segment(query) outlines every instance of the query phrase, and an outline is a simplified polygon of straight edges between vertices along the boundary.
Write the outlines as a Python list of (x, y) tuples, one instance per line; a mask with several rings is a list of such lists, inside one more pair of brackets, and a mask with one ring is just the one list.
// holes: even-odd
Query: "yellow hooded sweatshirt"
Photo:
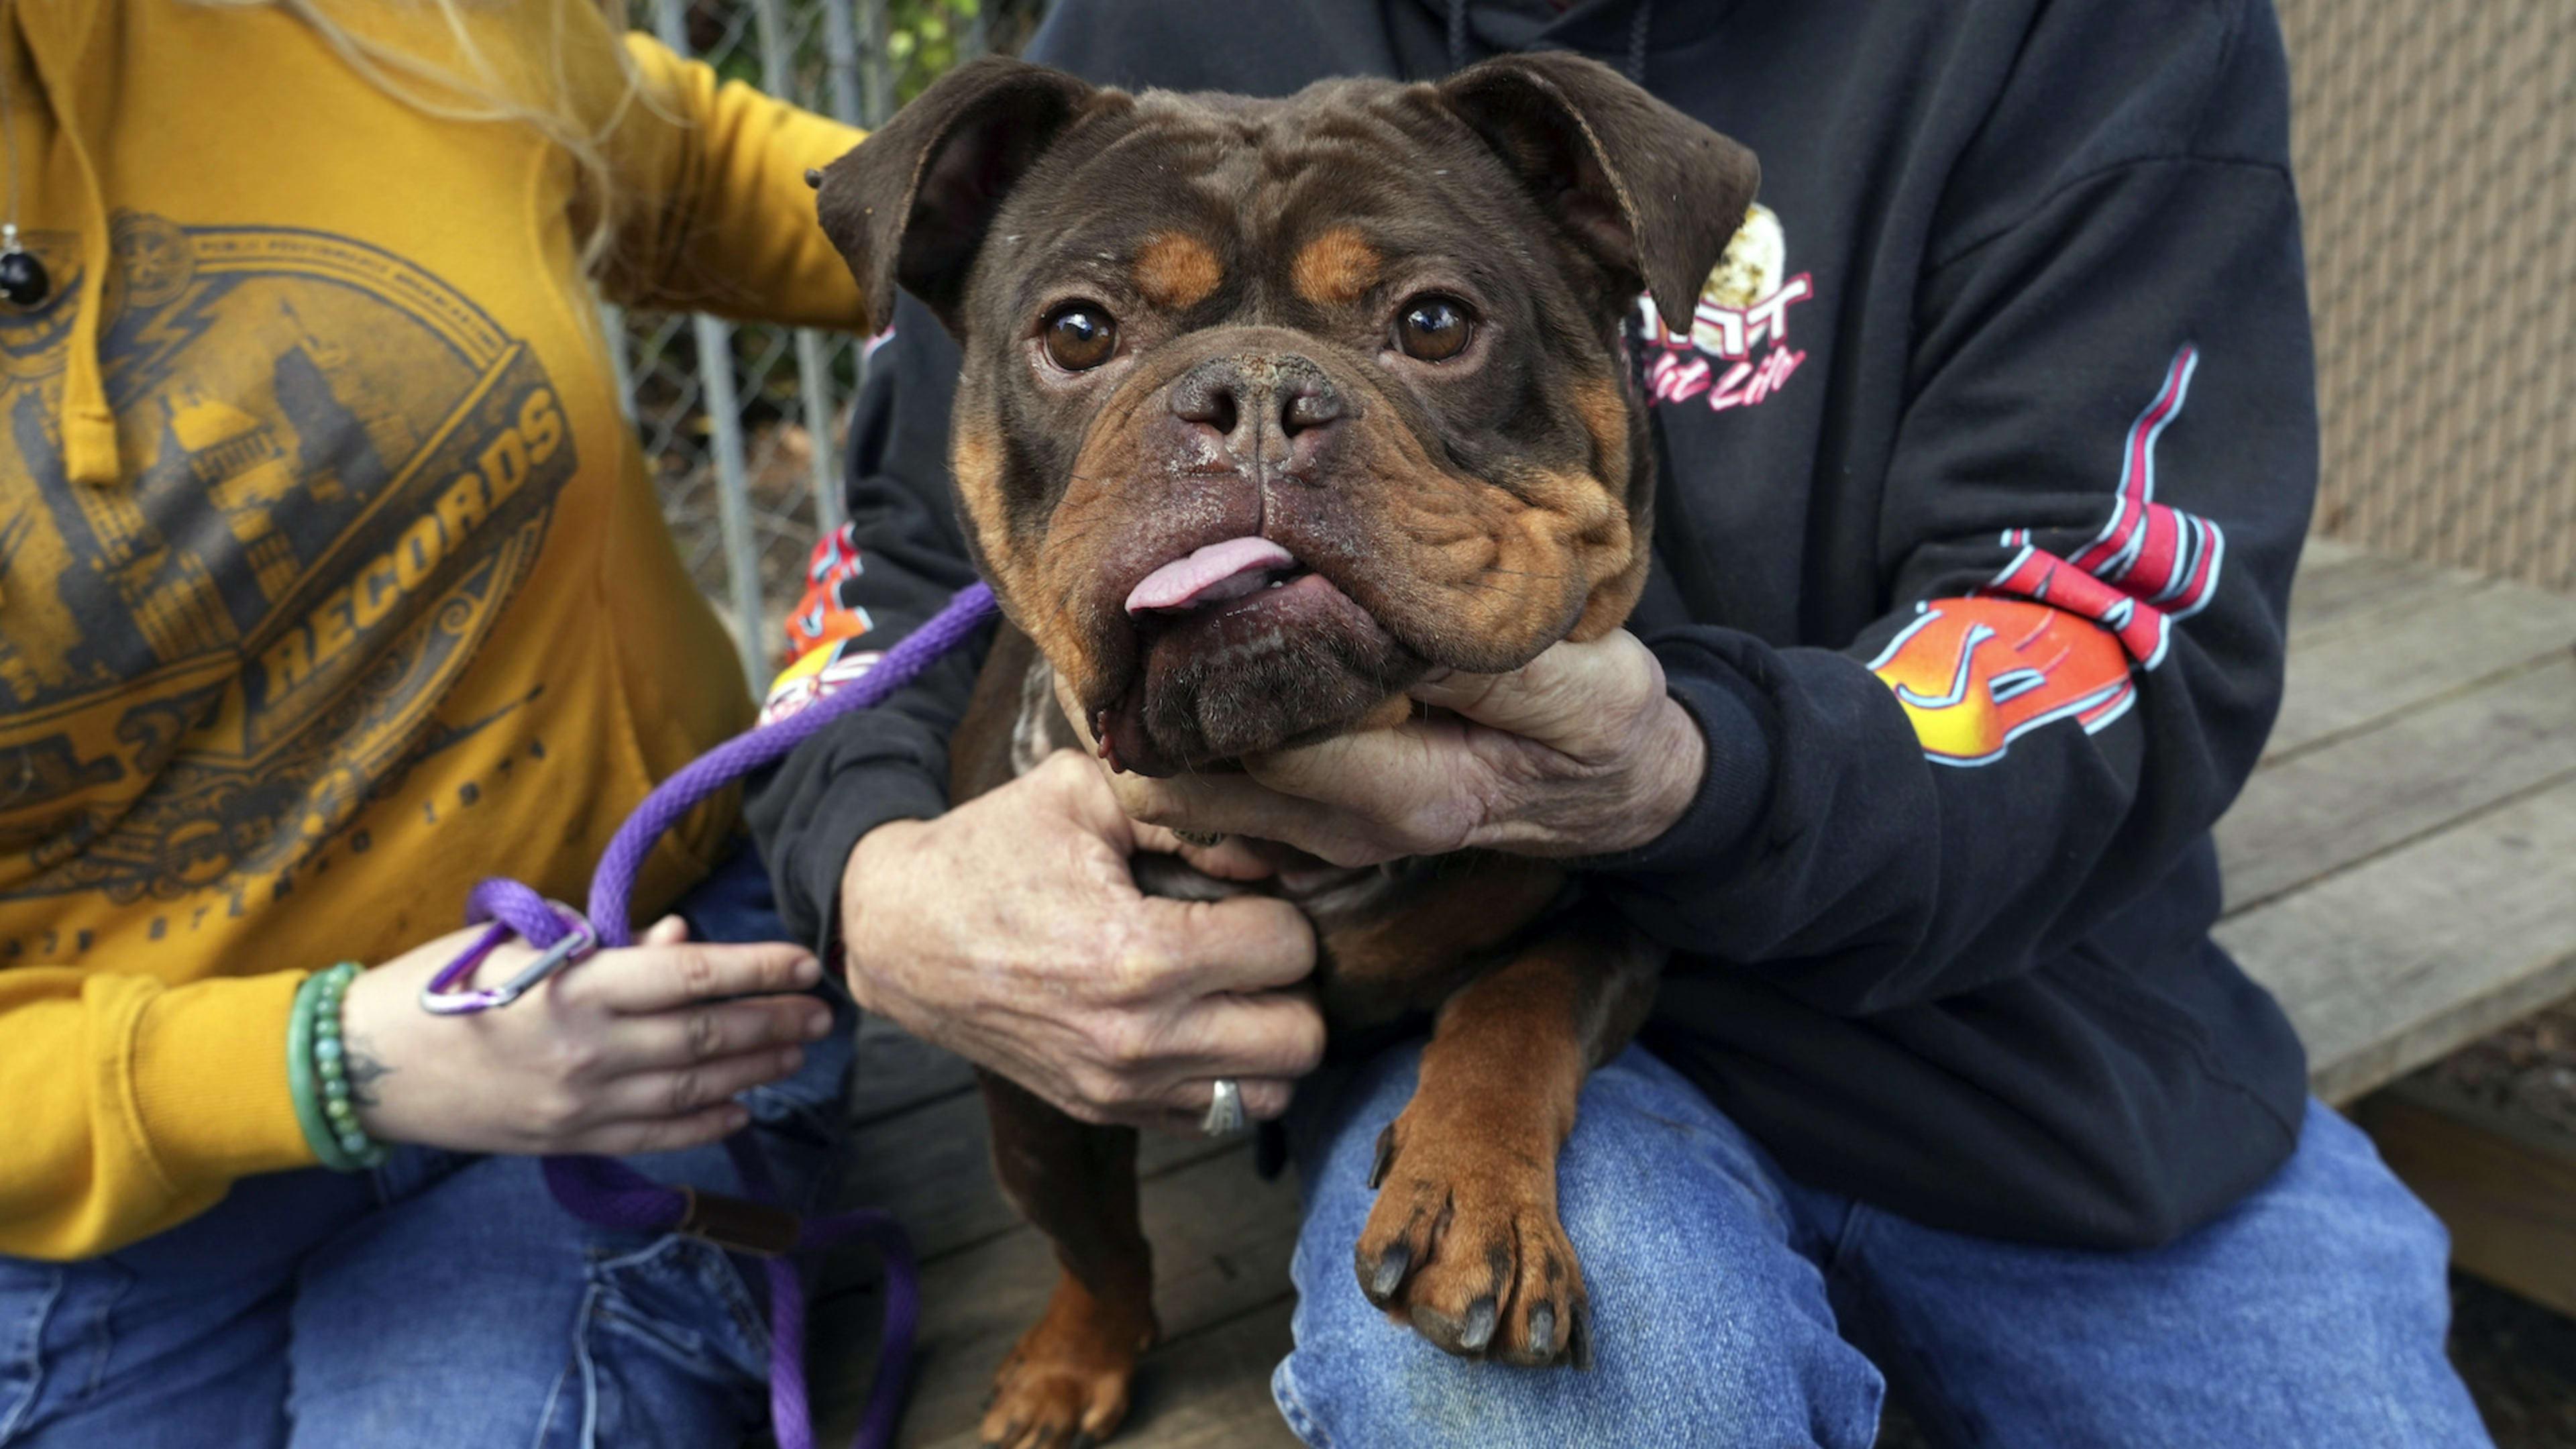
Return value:
[[(619, 396), (579, 256), (577, 167), (527, 124), (438, 117), (374, 84), (313, 29), (280, 11), (157, 0), (0, 0), (23, 240), (52, 273), (53, 295), (29, 311), (0, 306), (0, 1091), (0, 1253), (58, 1259), (93, 1255), (167, 1228), (219, 1201), (233, 1178), (311, 1162), (287, 1095), (285, 1024), (299, 979), (337, 960), (379, 961), (455, 927), (472, 882), (503, 873), (576, 901), (609, 834), (652, 784), (749, 720), (733, 647), (679, 563)], [(608, 26), (587, 0), (505, 0), (468, 7), (489, 51), (602, 126), (624, 196), (605, 285), (616, 301), (816, 325), (857, 326), (860, 298), (817, 227), (803, 176), (859, 139), (629, 36), (649, 90), (629, 98)], [(708, 865), (731, 815), (708, 808), (664, 846), (639, 898), (649, 910)], [(395, 44), (436, 44), (432, 8), (364, 3), (337, 12), (415, 28)]]

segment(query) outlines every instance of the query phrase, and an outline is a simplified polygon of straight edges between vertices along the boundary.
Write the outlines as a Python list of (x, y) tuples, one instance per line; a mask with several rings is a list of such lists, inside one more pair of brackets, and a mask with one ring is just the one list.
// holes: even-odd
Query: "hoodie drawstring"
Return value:
[[(63, 373), (59, 420), (64, 471), (74, 483), (111, 487), (123, 479), (116, 424), (107, 400), (99, 354), (107, 279), (112, 263), (111, 229), (101, 169), (84, 130), (69, 75), (80, 67), (78, 57), (63, 53), (66, 41), (72, 51), (105, 43), (92, 6), (69, 7), (76, 29), (68, 36), (49, 31), (40, 45), (23, 7), (7, 4), (0, 17), (26, 55), (38, 105), (52, 109), (60, 141), (68, 147), (79, 176), (80, 196), (78, 272), (69, 278), (72, 293), (47, 305), (75, 307)], [(42, 155), (24, 155), (20, 159), (39, 175), (48, 167)]]

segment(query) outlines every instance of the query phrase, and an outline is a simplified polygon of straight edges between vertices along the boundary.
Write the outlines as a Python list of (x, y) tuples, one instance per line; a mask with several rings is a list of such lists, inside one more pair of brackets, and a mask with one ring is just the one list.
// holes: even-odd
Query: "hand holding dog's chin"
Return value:
[(1165, 827), (1278, 840), (1345, 867), (1474, 847), (1555, 858), (1609, 854), (1645, 845), (1672, 827), (1688, 808), (1706, 771), (1708, 744), (1694, 719), (1667, 693), (1661, 665), (1632, 634), (1618, 630), (1596, 641), (1558, 644), (1509, 675), (1435, 675), (1411, 691), (1433, 711), (1393, 728), (1354, 732), (1316, 745), (1246, 759), (1244, 774), (1147, 779), (1124, 774), (1113, 781), (1121, 802), (1136, 819)]
[(849, 981), (861, 1005), (1010, 1078), (1082, 1121), (1189, 1130), (1207, 1109), (1212, 1078), (1237, 1078), (1250, 1116), (1273, 1118), (1287, 1109), (1291, 1082), (1321, 1059), (1323, 1021), (1303, 983), (1314, 967), (1313, 931), (1287, 903), (1255, 896), (1211, 903), (1148, 898), (1137, 890), (1126, 864), (1139, 839), (1092, 764), (1066, 750), (1010, 783), (930, 821), (892, 821), (862, 837), (844, 870), (842, 912)]

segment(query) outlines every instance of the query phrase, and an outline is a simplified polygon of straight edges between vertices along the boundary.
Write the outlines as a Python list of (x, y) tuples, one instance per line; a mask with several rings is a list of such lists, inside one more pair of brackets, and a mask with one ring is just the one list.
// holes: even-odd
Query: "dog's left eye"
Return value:
[(1420, 360), (1434, 362), (1450, 360), (1464, 350), (1472, 331), (1472, 319), (1464, 303), (1445, 295), (1427, 294), (1409, 300), (1398, 318), (1395, 329), (1396, 343), (1405, 354)]
[(1044, 321), (1043, 336), (1048, 353), (1056, 365), (1072, 372), (1096, 368), (1108, 361), (1116, 350), (1117, 326), (1106, 311), (1091, 303), (1074, 303), (1059, 308)]

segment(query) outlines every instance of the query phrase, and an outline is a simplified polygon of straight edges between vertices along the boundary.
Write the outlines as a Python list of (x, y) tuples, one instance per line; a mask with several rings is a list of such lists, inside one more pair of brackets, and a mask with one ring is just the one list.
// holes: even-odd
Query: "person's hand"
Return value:
[(840, 891), (849, 983), (862, 1006), (1017, 1082), (1081, 1121), (1189, 1130), (1206, 1112), (1215, 1078), (1238, 1080), (1249, 1116), (1271, 1118), (1287, 1109), (1291, 1081), (1321, 1060), (1323, 1020), (1303, 982), (1314, 968), (1315, 942), (1302, 914), (1282, 900), (1250, 896), (1210, 903), (1144, 897), (1133, 882), (1127, 860), (1137, 849), (1174, 849), (1170, 836), (1131, 824), (1092, 763), (1062, 750), (1031, 772), (932, 821), (892, 821), (869, 832), (851, 852)]
[[(813, 954), (794, 944), (692, 944), (678, 917), (655, 924), (636, 947), (601, 951), (570, 966), (508, 1006), (462, 1016), (432, 1016), (417, 1004), (420, 989), (486, 929), (471, 926), (356, 976), (344, 999), (342, 1025), (347, 1068), (362, 1127), (377, 1140), (479, 1152), (624, 1154), (668, 1150), (714, 1141), (745, 1125), (748, 1116), (733, 1094), (792, 1074), (803, 1064), (800, 1045), (830, 1031), (830, 1011), (823, 1001), (799, 992), (820, 978)], [(496, 948), (474, 973), (486, 984), (506, 980), (534, 958), (534, 950), (514, 939)]]
[(1393, 728), (1356, 731), (1312, 746), (1245, 759), (1241, 775), (1114, 776), (1116, 797), (1134, 819), (1168, 828), (1284, 842), (1340, 867), (1475, 847), (1540, 856), (1602, 855), (1643, 845), (1673, 826), (1693, 800), (1705, 771), (1707, 742), (1689, 714), (1668, 695), (1660, 663), (1624, 629), (1587, 643), (1559, 643), (1513, 674), (1487, 676), (1441, 673), (1419, 682), (1410, 693), (1433, 709)]

